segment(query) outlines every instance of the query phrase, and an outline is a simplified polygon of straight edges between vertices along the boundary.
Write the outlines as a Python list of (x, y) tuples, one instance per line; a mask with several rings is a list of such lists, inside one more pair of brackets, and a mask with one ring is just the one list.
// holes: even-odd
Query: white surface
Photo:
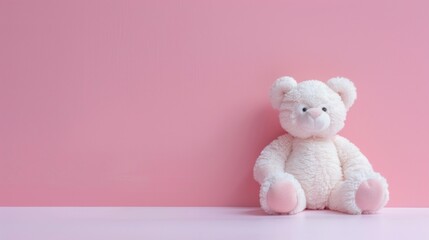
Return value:
[(429, 208), (407, 208), (385, 209), (377, 215), (349, 215), (328, 211), (308, 211), (292, 216), (267, 216), (261, 210), (254, 208), (171, 208), (141, 207), (1, 207), (0, 211), (0, 240), (46, 240), (89, 239), (93, 240), (128, 239), (222, 239), (337, 239), (429, 239)]

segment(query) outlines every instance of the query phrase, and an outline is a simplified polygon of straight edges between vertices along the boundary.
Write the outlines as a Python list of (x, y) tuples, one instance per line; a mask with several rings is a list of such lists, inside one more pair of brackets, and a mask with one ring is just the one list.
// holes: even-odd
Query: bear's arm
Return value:
[(365, 175), (370, 174), (374, 172), (372, 167), (368, 160), (361, 152), (357, 146), (356, 146), (347, 139), (343, 137), (337, 135), (334, 140), (342, 167), (343, 172), (345, 179), (349, 178), (354, 175)]
[(260, 155), (256, 161), (254, 168), (254, 176), (255, 180), (261, 184), (267, 177), (273, 176), (279, 174), (284, 173), (285, 162), (291, 150), (292, 142), (292, 138), (288, 133), (279, 137), (264, 148)]

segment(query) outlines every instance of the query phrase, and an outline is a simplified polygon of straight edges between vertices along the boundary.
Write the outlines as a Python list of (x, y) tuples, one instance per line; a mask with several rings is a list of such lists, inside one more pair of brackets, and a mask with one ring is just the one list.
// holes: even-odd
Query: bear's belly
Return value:
[(300, 183), (305, 193), (307, 205), (307, 208), (312, 209), (324, 209), (327, 205), (329, 196), (331, 191), (342, 178), (342, 174), (341, 165), (338, 157), (336, 148), (333, 142), (329, 140), (305, 139), (295, 139), (293, 143), (292, 151), (285, 164), (285, 171), (295, 176), (295, 177)]

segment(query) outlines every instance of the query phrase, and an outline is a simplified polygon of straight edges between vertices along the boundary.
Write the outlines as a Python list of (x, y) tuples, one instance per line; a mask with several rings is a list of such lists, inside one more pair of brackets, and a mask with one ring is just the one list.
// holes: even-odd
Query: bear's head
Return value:
[(354, 102), (356, 98), (356, 89), (353, 83), (349, 79), (338, 77), (330, 79), (327, 83), (315, 80), (309, 80), (298, 83), (291, 77), (283, 77), (276, 80), (272, 87), (270, 95), (272, 106), (280, 112), (279, 116), (281, 125), (288, 133), (295, 137), (301, 138), (318, 137), (325, 138), (335, 136), (344, 126), (347, 112)]

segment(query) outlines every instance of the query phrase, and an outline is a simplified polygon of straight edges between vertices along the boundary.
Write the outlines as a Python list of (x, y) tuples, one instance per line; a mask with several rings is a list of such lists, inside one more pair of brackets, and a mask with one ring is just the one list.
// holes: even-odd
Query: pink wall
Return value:
[(389, 206), (429, 207), (429, 167), (427, 139), (429, 132), (427, 107), (429, 87), (429, 5), (427, 1), (310, 1), (168, 1), (2, 1), (0, 8), (0, 205), (144, 205), (257, 206), (258, 185), (252, 180), (252, 166), (261, 149), (282, 132), (275, 111), (271, 109), (267, 93), (275, 78), (287, 74), (301, 80), (312, 78), (325, 80), (338, 75), (349, 77), (358, 86), (358, 101), (351, 110), (343, 134), (359, 146), (376, 168), (390, 181), (391, 199)]

